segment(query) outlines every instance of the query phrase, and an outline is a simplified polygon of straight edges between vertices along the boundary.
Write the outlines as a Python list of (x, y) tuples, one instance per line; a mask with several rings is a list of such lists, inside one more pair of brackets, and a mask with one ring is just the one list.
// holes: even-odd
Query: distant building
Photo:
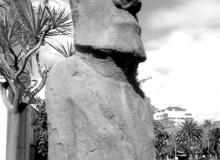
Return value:
[(213, 123), (215, 127), (216, 128), (220, 128), (220, 121), (214, 121)]
[(192, 114), (188, 112), (187, 111), (187, 110), (178, 106), (169, 106), (168, 108), (161, 110), (157, 111), (154, 115), (154, 119), (157, 120), (161, 120), (166, 119), (174, 122), (175, 125), (177, 125), (186, 120), (191, 120), (192, 118)]

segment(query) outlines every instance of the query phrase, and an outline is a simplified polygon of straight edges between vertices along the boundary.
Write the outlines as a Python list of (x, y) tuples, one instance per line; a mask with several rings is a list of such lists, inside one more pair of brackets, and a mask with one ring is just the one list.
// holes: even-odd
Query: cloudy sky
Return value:
[(220, 119), (220, 35), (220, 0), (143, 0), (143, 5), (141, 13), (139, 15), (142, 28), (142, 36), (148, 58), (147, 61), (140, 65), (139, 73), (141, 78), (153, 77), (143, 84), (142, 87), (146, 94), (151, 98), (152, 104), (159, 108), (165, 108), (171, 105), (177, 105), (187, 109), (194, 114), (195, 119), (200, 120), (204, 118), (210, 118), (214, 120)]

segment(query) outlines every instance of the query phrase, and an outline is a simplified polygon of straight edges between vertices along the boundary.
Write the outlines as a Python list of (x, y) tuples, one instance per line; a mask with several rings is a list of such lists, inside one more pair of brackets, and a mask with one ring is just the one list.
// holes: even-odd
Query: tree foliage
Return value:
[[(175, 126), (170, 123), (168, 119), (163, 119), (161, 120), (154, 120), (154, 125), (155, 139), (154, 143), (156, 150), (156, 159), (165, 159), (168, 155), (171, 159), (176, 155), (182, 154), (182, 156), (192, 156), (193, 159), (214, 159), (220, 156), (220, 152), (217, 151), (217, 147), (220, 143), (220, 128), (216, 128), (212, 120), (204, 120), (204, 122), (201, 126), (197, 121), (193, 120), (186, 120), (182, 122), (180, 126)], [(156, 113), (158, 109), (153, 106), (153, 109)]]
[[(31, 76), (30, 72), (33, 68), (27, 68), (33, 66), (27, 65), (31, 59), (30, 57), (36, 55), (38, 50), (41, 46), (45, 44), (46, 37), (54, 36), (58, 35), (63, 34), (67, 35), (71, 33), (71, 29), (72, 25), (69, 13), (65, 9), (57, 10), (46, 5), (41, 4), (34, 8), (30, 0), (14, 0), (9, 3), (3, 4), (8, 8), (7, 10), (0, 20), (0, 74), (5, 78), (13, 92), (13, 94), (17, 99), (17, 103), (26, 92), (24, 90), (29, 86), (25, 86), (21, 79), (24, 78), (26, 81), (28, 77), (29, 78), (26, 84), (30, 83)], [(41, 88), (37, 88), (33, 94), (29, 93), (29, 99), (33, 98), (38, 92)], [(45, 72), (41, 72), (42, 79), (45, 83), (46, 70)], [(18, 13), (11, 17), (11, 11)], [(23, 92), (21, 92), (18, 89), (23, 87)], [(15, 102), (12, 106), (15, 106)]]
[(191, 120), (187, 120), (181, 124), (181, 128), (180, 129), (177, 133), (176, 136), (176, 142), (178, 146), (179, 146), (181, 150), (188, 154), (190, 154), (194, 157), (197, 152), (200, 152), (202, 141), (202, 135), (203, 131), (201, 127), (200, 128), (197, 122), (198, 121)]
[(154, 144), (156, 151), (156, 158), (159, 159), (164, 159), (167, 154), (168, 154), (169, 150), (168, 142), (169, 138), (169, 135), (165, 130), (162, 124), (158, 121), (154, 120), (154, 129), (155, 137)]
[(47, 160), (48, 148), (48, 138), (47, 121), (47, 116), (46, 112), (45, 101), (39, 98), (38, 98), (36, 107), (38, 111), (38, 115), (37, 118), (32, 121), (32, 126), (34, 130), (37, 134), (36, 144), (37, 148), (37, 152), (42, 156), (42, 160)]
[(215, 155), (217, 151), (217, 144), (220, 137), (220, 128), (212, 128), (208, 133), (209, 148), (209, 152), (213, 155)]
[[(8, 137), (7, 154), (6, 156), (7, 160), (17, 160), (17, 149), (20, 115), (23, 110), (27, 105), (35, 102), (35, 97), (40, 90), (44, 87), (49, 69), (49, 68), (42, 69), (38, 58), (38, 51), (41, 46), (45, 44), (47, 37), (63, 34), (67, 35), (71, 33), (72, 25), (70, 18), (70, 13), (63, 9), (59, 10), (49, 7), (47, 3), (40, 4), (36, 7), (33, 7), (31, 0), (3, 0), (4, 3), (0, 3), (0, 10), (2, 14), (0, 16), (0, 74), (4, 81), (0, 85), (1, 94), (8, 111), (9, 115), (12, 120), (9, 124)], [(39, 67), (37, 70), (40, 77), (36, 79), (33, 79), (33, 70), (35, 66)], [(37, 65), (33, 65), (35, 61)]]

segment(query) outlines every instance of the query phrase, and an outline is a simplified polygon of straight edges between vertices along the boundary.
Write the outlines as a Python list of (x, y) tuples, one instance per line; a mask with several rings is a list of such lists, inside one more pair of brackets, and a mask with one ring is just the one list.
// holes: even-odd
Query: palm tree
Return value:
[(209, 130), (213, 128), (214, 126), (213, 121), (210, 119), (206, 119), (205, 121), (204, 119), (203, 126), (203, 127)]
[(32, 63), (33, 59), (31, 57), (37, 56), (39, 48), (45, 43), (47, 37), (63, 34), (70, 34), (72, 24), (70, 20), (70, 15), (63, 9), (59, 11), (49, 7), (48, 5), (40, 5), (35, 8), (32, 5), (31, 0), (16, 0), (6, 1), (4, 0), (4, 9), (6, 9), (3, 16), (0, 17), (0, 75), (4, 77), (5, 82), (0, 85), (1, 94), (8, 110), (8, 126), (7, 147), (6, 160), (17, 160), (17, 148), (20, 117), (22, 111), (27, 105), (33, 102), (35, 96), (44, 86), (47, 76), (48, 69), (42, 71), (38, 60), (38, 71), (42, 79), (37, 83), (31, 84), (33, 67)]
[(187, 120), (181, 124), (181, 127), (179, 131), (177, 132), (176, 137), (176, 142), (180, 149), (181, 147), (183, 151), (184, 149), (184, 152), (189, 152), (185, 154), (191, 154), (194, 159), (195, 159), (196, 152), (199, 152), (202, 140), (202, 135), (203, 131), (202, 130), (198, 125), (197, 121), (191, 120)]
[(212, 144), (210, 144), (210, 137), (213, 127), (214, 129), (214, 125), (212, 121), (213, 120), (207, 119), (205, 121), (204, 119), (203, 126), (203, 141), (202, 146), (203, 154), (208, 156), (210, 157), (212, 153)]
[(210, 130), (208, 134), (209, 141), (210, 147), (209, 146), (210, 150), (209, 148), (211, 154), (213, 155), (217, 155), (217, 149), (216, 151), (217, 147), (216, 149), (218, 142), (218, 141), (220, 137), (220, 128), (214, 128)]

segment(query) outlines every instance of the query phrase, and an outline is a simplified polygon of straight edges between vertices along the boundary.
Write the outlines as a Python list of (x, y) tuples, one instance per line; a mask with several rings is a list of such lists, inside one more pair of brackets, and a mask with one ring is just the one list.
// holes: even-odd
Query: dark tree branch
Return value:
[(47, 77), (47, 71), (44, 71), (42, 74), (42, 78), (40, 83), (32, 92), (28, 92), (30, 93), (26, 95), (22, 98), (22, 102), (28, 104), (33, 103), (31, 102), (35, 99), (34, 98), (45, 85)]
[(39, 53), (36, 54), (36, 59), (39, 75), (40, 73), (41, 78), (43, 78), (43, 72), (42, 72), (39, 60)]
[(27, 54), (27, 51), (23, 48), (21, 49), (20, 50), (17, 57), (19, 58), (22, 52), (22, 51), (26, 53), (24, 54)]
[(16, 72), (19, 68), (18, 67), (18, 58), (15, 53), (13, 49), (10, 47), (9, 50), (13, 56), (14, 58), (14, 65)]
[(31, 99), (36, 95), (39, 93), (39, 92), (45, 85), (47, 77), (47, 71), (44, 71), (42, 74), (42, 79), (40, 83), (37, 87), (37, 88), (34, 89), (31, 93)]
[(13, 79), (18, 79), (18, 75), (19, 77), (23, 71), (24, 70), (29, 57), (35, 52), (39, 49), (43, 42), (46, 35), (49, 30), (46, 30), (43, 34), (35, 47), (34, 47), (29, 51), (28, 52), (25, 56), (24, 59), (24, 61), (21, 67), (18, 72), (14, 75)]

